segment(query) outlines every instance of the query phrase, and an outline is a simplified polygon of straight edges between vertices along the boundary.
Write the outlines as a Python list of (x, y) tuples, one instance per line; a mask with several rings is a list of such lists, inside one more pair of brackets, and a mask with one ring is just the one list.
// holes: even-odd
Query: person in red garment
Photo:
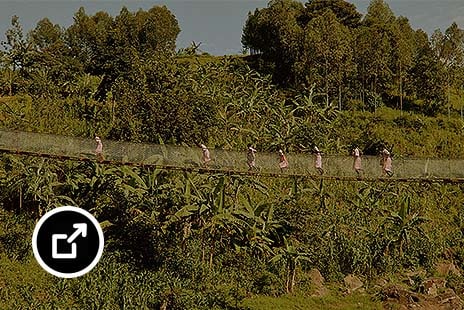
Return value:
[(282, 150), (281, 149), (278, 151), (279, 155), (279, 166), (282, 172), (286, 169), (288, 169), (289, 164), (287, 159)]

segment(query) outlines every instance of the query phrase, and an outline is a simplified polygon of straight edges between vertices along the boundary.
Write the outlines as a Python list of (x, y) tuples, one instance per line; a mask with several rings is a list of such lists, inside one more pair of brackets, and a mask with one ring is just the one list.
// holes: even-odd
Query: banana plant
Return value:
[(400, 257), (403, 257), (404, 249), (411, 243), (411, 235), (416, 231), (427, 239), (427, 235), (423, 229), (422, 224), (428, 221), (428, 218), (419, 215), (419, 212), (412, 212), (410, 207), (411, 199), (409, 195), (404, 198), (398, 211), (396, 212), (392, 212), (391, 215), (386, 218), (385, 223), (389, 239), (387, 245), (387, 250), (393, 247), (398, 249)]
[(75, 204), (74, 200), (67, 195), (63, 194), (63, 189), (66, 184), (61, 180), (59, 176), (62, 172), (60, 168), (54, 165), (47, 160), (43, 159), (37, 161), (33, 160), (21, 160), (12, 156), (8, 158), (9, 163), (8, 173), (3, 186), (6, 190), (1, 193), (2, 200), (11, 202), (14, 209), (28, 208), (32, 211), (37, 212), (37, 216), (40, 217), (50, 209), (67, 204)]
[(260, 255), (267, 256), (272, 252), (272, 247), (276, 242), (279, 236), (279, 231), (282, 227), (282, 223), (274, 217), (274, 205), (267, 202), (261, 202), (255, 203), (247, 193), (246, 197), (242, 197), (242, 207), (234, 212), (235, 216), (242, 219), (243, 230), (242, 239), (240, 241), (240, 245), (236, 244), (237, 247), (248, 248), (252, 253)]
[(296, 278), (297, 268), (301, 261), (310, 261), (309, 253), (299, 250), (298, 246), (296, 246), (294, 241), (289, 241), (284, 237), (284, 246), (275, 249), (273, 258), (269, 261), (272, 263), (275, 263), (283, 261), (286, 267), (286, 286), (285, 288), (287, 293), (293, 293), (296, 283)]

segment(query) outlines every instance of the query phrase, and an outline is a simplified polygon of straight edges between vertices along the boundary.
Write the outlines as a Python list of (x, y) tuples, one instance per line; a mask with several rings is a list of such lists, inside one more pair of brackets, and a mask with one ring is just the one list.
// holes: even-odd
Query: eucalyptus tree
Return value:
[(302, 31), (299, 21), (304, 8), (301, 2), (293, 0), (274, 0), (269, 2), (268, 7), (261, 9), (257, 9), (253, 14), (249, 13), (248, 18), (243, 29), (242, 40), (242, 45), (256, 53), (261, 53), (264, 59), (271, 62), (275, 66), (274, 75), (274, 79), (280, 83), (289, 84), (293, 82), (292, 66), (298, 56), (299, 44)]
[(329, 10), (321, 15), (312, 19), (305, 28), (303, 47), (300, 60), (302, 69), (306, 81), (309, 85), (316, 83), (325, 94), (327, 107), (329, 105), (331, 97), (338, 97), (338, 105), (341, 110), (342, 94), (342, 90), (345, 79), (354, 71), (352, 40), (351, 30), (339, 22), (336, 15)]
[(72, 95), (68, 86), (74, 82), (82, 73), (82, 68), (77, 60), (71, 57), (69, 49), (65, 41), (65, 29), (57, 24), (53, 24), (48, 18), (44, 18), (37, 23), (35, 28), (28, 33), (28, 40), (31, 45), (31, 57), (33, 61), (31, 65), (28, 90), (31, 95), (43, 97), (54, 97), (59, 96), (66, 97)]
[(23, 31), (23, 29), (18, 16), (14, 15), (11, 19), (11, 27), (5, 32), (6, 41), (0, 41), (3, 48), (1, 62), (2, 60), (3, 74), (7, 77), (3, 79), (6, 82), (9, 96), (13, 95), (24, 82), (25, 71), (27, 70), (30, 65), (30, 45)]
[(361, 84), (361, 97), (364, 102), (367, 91), (376, 94), (384, 94), (391, 85), (393, 77), (392, 58), (394, 48), (393, 35), (393, 26), (395, 22), (395, 16), (387, 4), (382, 0), (372, 0), (368, 8), (368, 11), (356, 33), (356, 44), (355, 57)]
[(409, 23), (407, 18), (401, 16), (396, 19), (394, 26), (394, 34), (393, 32), (394, 40), (393, 42), (394, 46), (394, 61), (396, 70), (397, 90), (399, 97), (400, 104), (399, 104), (401, 112), (403, 110), (404, 82), (408, 80), (407, 74), (413, 63), (414, 50), (415, 50), (414, 32)]
[(357, 11), (355, 5), (344, 0), (308, 0), (305, 4), (305, 9), (302, 15), (299, 20), (303, 25), (307, 25), (312, 19), (325, 14), (330, 10), (336, 17), (339, 22), (345, 26), (352, 29), (356, 28), (360, 25), (361, 21), (362, 14)]
[(1, 44), (8, 55), (13, 72), (18, 69), (24, 69), (28, 64), (28, 55), (30, 48), (26, 37), (24, 34), (23, 29), (18, 16), (14, 15), (11, 20), (11, 27), (5, 32), (6, 41), (2, 41)]
[[(343, 0), (332, 0), (328, 1), (314, 0), (308, 1), (304, 8), (300, 2), (291, 0), (277, 0), (269, 2), (267, 8), (257, 10), (249, 15), (243, 30), (242, 39), (243, 46), (251, 50), (253, 54), (259, 54), (262, 59), (270, 63), (273, 68), (274, 81), (300, 89), (311, 85), (314, 81), (314, 72), (310, 72), (310, 67), (315, 61), (312, 57), (311, 46), (313, 42), (307, 41), (309, 28), (322, 26), (320, 20), (327, 20), (327, 15), (331, 12), (330, 22), (338, 22), (329, 30), (335, 30), (335, 37), (333, 44), (341, 43), (337, 49), (338, 53), (345, 47), (348, 55), (351, 50), (344, 42), (335, 42), (340, 39), (341, 32), (346, 35), (351, 31), (347, 29), (353, 29), (359, 26), (361, 16), (353, 5)], [(329, 29), (325, 30), (324, 34), (319, 29), (314, 31), (326, 36), (324, 39), (331, 39), (334, 33), (328, 34)], [(343, 59), (348, 67), (351, 65), (349, 59)], [(339, 75), (337, 81), (343, 80), (343, 76)], [(322, 79), (328, 74), (323, 74), (318, 80)], [(338, 88), (341, 83), (336, 83)], [(327, 85), (332, 81), (326, 81)], [(330, 28), (331, 24), (326, 26)]]
[(459, 80), (457, 77), (464, 66), (464, 30), (460, 29), (454, 21), (449, 28), (448, 26), (444, 34), (439, 30), (435, 31), (431, 38), (433, 49), (436, 54), (443, 65), (445, 69), (447, 96), (448, 117), (450, 116), (451, 104), (451, 91), (454, 86), (455, 88), (456, 81)]
[(92, 16), (87, 15), (84, 9), (80, 8), (74, 17), (74, 23), (66, 30), (67, 43), (71, 49), (72, 55), (81, 61), (86, 72), (103, 77), (99, 90), (95, 95), (97, 99), (101, 100), (105, 98), (112, 85), (117, 78), (131, 70), (132, 61), (135, 57), (143, 59), (148, 56), (163, 54), (174, 54), (175, 41), (180, 30), (175, 16), (164, 6), (155, 6), (147, 11), (140, 10), (135, 13), (129, 12), (124, 6), (119, 15), (114, 18), (105, 12), (98, 12)]
[(424, 101), (423, 112), (429, 115), (434, 115), (440, 111), (444, 104), (445, 98), (445, 80), (444, 66), (434, 51), (427, 34), (421, 30), (414, 31), (413, 37), (415, 41), (415, 52), (413, 56), (413, 62), (409, 72), (411, 82), (409, 91), (415, 99)]

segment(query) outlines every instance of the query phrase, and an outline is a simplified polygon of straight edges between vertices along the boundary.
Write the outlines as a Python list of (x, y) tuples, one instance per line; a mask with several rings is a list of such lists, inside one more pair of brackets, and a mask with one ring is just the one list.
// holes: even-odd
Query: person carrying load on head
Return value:
[(103, 145), (101, 140), (100, 137), (96, 136), (95, 135), (95, 140), (97, 144), (95, 151), (96, 157), (98, 161), (102, 161), (104, 160), (103, 153)]
[(358, 178), (362, 176), (362, 168), (361, 157), (362, 153), (357, 146), (353, 151), (352, 154), (354, 160), (353, 163), (353, 168), (357, 174)]
[(289, 164), (287, 159), (282, 150), (280, 148), (278, 152), (279, 154), (279, 166), (282, 172), (285, 170), (283, 169), (288, 169)]
[(251, 144), (248, 144), (247, 155), (247, 164), (249, 168), (249, 171), (255, 169), (256, 169), (256, 162), (255, 164), (257, 150), (253, 148)]
[(315, 156), (315, 167), (320, 176), (321, 175), (322, 175), (324, 171), (323, 172), (322, 163), (322, 154), (319, 149), (318, 149), (316, 145), (314, 148)]
[(382, 154), (382, 175), (385, 176), (391, 177), (393, 175), (392, 166), (392, 160), (390, 152), (386, 149), (383, 149)]
[(203, 144), (200, 145), (200, 146), (202, 150), (202, 165), (205, 166), (211, 161), (210, 152), (208, 148)]

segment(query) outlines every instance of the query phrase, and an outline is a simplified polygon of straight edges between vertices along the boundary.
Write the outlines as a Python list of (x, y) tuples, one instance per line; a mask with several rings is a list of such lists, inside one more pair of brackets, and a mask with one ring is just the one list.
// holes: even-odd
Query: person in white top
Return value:
[(247, 163), (250, 171), (251, 170), (256, 169), (256, 162), (255, 164), (257, 150), (253, 148), (251, 144), (248, 145), (247, 154)]
[(104, 160), (103, 153), (103, 145), (101, 140), (100, 137), (96, 136), (95, 139), (95, 140), (97, 144), (95, 151), (96, 157), (98, 161), (102, 161)]
[(279, 155), (279, 166), (282, 172), (285, 170), (283, 169), (288, 169), (289, 164), (287, 159), (282, 150), (281, 149), (278, 151)]
[(322, 154), (318, 148), (316, 147), (314, 147), (315, 157), (315, 167), (319, 174), (322, 175), (324, 171), (323, 172), (322, 163)]
[(362, 170), (361, 157), (362, 153), (357, 146), (353, 151), (352, 153), (354, 161), (353, 164), (353, 168), (356, 172), (358, 177), (362, 176)]
[(200, 146), (202, 150), (202, 164), (205, 166), (211, 161), (210, 152), (207, 147), (203, 144), (200, 145)]

